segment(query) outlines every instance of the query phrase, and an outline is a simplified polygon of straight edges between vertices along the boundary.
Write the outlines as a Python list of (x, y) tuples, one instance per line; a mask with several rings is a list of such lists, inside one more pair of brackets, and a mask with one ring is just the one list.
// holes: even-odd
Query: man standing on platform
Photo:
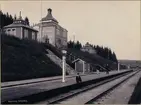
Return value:
[(76, 82), (77, 84), (82, 82), (82, 80), (79, 74), (80, 73), (77, 73), (76, 80)]

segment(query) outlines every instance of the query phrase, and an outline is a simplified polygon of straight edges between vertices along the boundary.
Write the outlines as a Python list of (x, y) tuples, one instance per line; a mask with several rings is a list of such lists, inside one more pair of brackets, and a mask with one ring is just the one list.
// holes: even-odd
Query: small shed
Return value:
[(89, 72), (90, 72), (90, 64), (85, 62), (85, 61), (79, 58), (78, 58), (71, 63), (75, 63), (75, 71), (80, 72), (84, 72), (82, 73)]

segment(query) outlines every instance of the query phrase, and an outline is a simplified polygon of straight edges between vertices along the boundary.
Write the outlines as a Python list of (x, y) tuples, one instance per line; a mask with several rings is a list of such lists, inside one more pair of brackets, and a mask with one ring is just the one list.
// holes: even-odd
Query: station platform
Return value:
[[(62, 79), (62, 76), (54, 76), (52, 77), (45, 77), (41, 78), (29, 79), (24, 80), (14, 81), (2, 82), (1, 85), (2, 88), (7, 87), (9, 87), (18, 85), (29, 84), (34, 83), (47, 81), (51, 81), (55, 80)], [(96, 74), (96, 72), (91, 72), (93, 73), (89, 73), (81, 74), (80, 72), (80, 76), (83, 76)], [(76, 74), (71, 74), (73, 75), (66, 75), (65, 78), (67, 79), (68, 78), (72, 78), (76, 76)]]
[[(14, 81), (2, 82), (1, 84), (1, 88), (14, 86), (19, 85), (29, 84), (34, 83), (47, 81), (51, 81), (55, 80), (62, 79), (62, 76), (55, 76), (51, 77), (45, 77), (41, 78), (29, 79), (24, 80)], [(84, 77), (83, 76), (98, 74), (95, 72), (91, 72), (89, 73), (83, 73), (85, 74), (81, 73), (80, 72), (80, 76)], [(71, 74), (73, 75), (66, 75), (65, 78), (67, 79), (68, 78), (72, 78), (76, 76), (76, 74)], [(109, 73), (119, 72), (116, 70), (112, 71)], [(100, 74), (105, 74), (105, 72), (100, 72)], [(123, 71), (127, 71), (125, 70), (120, 70)]]
[[(76, 84), (75, 75), (71, 76), (67, 76), (65, 80), (66, 80), (63, 84), (62, 80), (62, 76), (53, 77), (48, 78), (44, 78), (28, 80), (16, 81), (4, 83), (2, 83), (1, 94), (2, 99), (1, 97), (2, 102), (8, 101), (14, 99), (27, 96), (40, 93), (59, 88), (61, 88), (71, 85)], [(106, 72), (100, 72), (100, 74), (94, 73), (90, 74), (86, 74), (82, 75), (81, 74), (82, 82), (93, 80), (99, 78), (106, 77), (104, 76), (112, 75), (128, 71), (131, 71), (129, 70), (123, 70), (119, 71), (113, 71), (109, 72), (109, 74), (104, 73)], [(16, 84), (17, 85), (12, 85), (12, 84)]]

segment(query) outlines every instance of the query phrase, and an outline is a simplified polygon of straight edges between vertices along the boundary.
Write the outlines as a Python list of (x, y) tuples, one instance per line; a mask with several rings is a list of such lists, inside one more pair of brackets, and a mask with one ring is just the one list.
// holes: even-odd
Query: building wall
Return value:
[(40, 42), (45, 42), (44, 36), (45, 37), (43, 34), (43, 27), (50, 27), (45, 23), (38, 23), (40, 24), (36, 24), (36, 25), (32, 27), (37, 30), (38, 30), (37, 36), (37, 40)]
[(23, 38), (28, 38), (26, 39), (30, 38), (28, 36), (28, 29), (24, 28), (23, 29)]
[(21, 27), (17, 27), (16, 30), (16, 37), (17, 37), (21, 39), (22, 38), (21, 33)]
[(36, 32), (32, 30), (27, 28), (23, 28), (23, 38), (26, 38), (30, 40), (37, 40), (37, 32)]
[(85, 72), (90, 72), (90, 64), (86, 63), (85, 64)]
[(49, 43), (59, 48), (65, 46), (67, 46), (67, 30), (66, 30), (59, 25), (53, 22), (42, 22), (44, 23), (40, 23), (34, 26), (33, 28), (37, 30), (38, 30), (37, 37), (38, 41), (41, 42), (45, 42), (45, 40), (48, 36), (49, 40)]
[[(83, 72), (83, 61), (80, 60), (80, 61), (75, 62), (75, 70), (78, 72)], [(84, 63), (84, 72), (89, 72), (93, 71), (91, 65), (85, 62)]]
[(4, 32), (9, 35), (16, 36), (16, 28), (6, 28), (5, 27)]
[(76, 64), (76, 69), (74, 69), (78, 72), (83, 72), (83, 62), (81, 61), (77, 61)]
[(62, 37), (62, 32), (61, 27), (57, 26), (56, 26), (55, 39), (55, 45), (59, 48), (61, 48), (63, 44)]
[[(22, 27), (22, 26), (13, 26), (13, 27), (10, 27), (8, 28), (6, 27), (6, 28), (4, 28), (4, 31), (6, 34), (11, 35), (16, 37), (22, 39), (22, 38), (28, 38), (29, 40), (36, 40), (37, 39), (37, 32), (31, 29), (31, 28), (28, 28), (28, 27), (26, 28), (26, 27)], [(34, 37), (33, 37), (34, 36)], [(34, 38), (34, 39), (33, 39)]]
[(46, 40), (44, 39), (49, 38), (49, 43), (55, 46), (55, 27), (51, 26), (49, 27), (43, 27), (42, 30), (42, 39), (41, 39), (44, 43), (45, 41)]
[(86, 52), (88, 52), (92, 54), (96, 54), (96, 53), (95, 49), (94, 49), (90, 47), (85, 47), (81, 49), (81, 51)]
[(32, 30), (27, 29), (28, 31), (28, 39), (31, 40), (32, 40)]
[(96, 53), (94, 49), (89, 49), (88, 52), (94, 54)]
[(37, 40), (37, 32), (32, 31), (32, 40)]
[(42, 35), (41, 37), (42, 33), (42, 29), (41, 25), (37, 26), (39, 27), (38, 35), (39, 33), (38, 37), (38, 41), (41, 42), (42, 42)]
[(61, 26), (57, 25), (56, 28), (56, 34), (55, 39), (57, 48), (58, 47), (66, 47), (67, 45), (67, 31), (63, 28)]
[(67, 32), (64, 28), (63, 33), (63, 45), (66, 46), (67, 46)]

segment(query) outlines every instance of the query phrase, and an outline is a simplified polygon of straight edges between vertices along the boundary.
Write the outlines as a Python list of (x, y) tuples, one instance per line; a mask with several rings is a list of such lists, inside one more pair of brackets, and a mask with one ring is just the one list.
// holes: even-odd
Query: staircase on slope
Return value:
[[(46, 54), (53, 62), (62, 68), (62, 60), (53, 53), (53, 52), (48, 49), (47, 48), (48, 54)], [(75, 74), (75, 70), (66, 63), (66, 70), (68, 73), (69, 74)]]

